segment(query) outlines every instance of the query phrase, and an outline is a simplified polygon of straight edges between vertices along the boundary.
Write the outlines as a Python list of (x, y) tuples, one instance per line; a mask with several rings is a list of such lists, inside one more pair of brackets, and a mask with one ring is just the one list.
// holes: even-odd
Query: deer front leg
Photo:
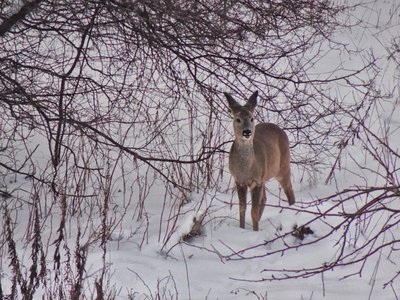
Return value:
[(237, 183), (236, 184), (239, 201), (239, 209), (240, 213), (239, 217), (240, 223), (240, 227), (243, 228), (245, 227), (245, 222), (246, 204), (247, 186), (245, 185), (241, 185)]
[(258, 232), (259, 228), (259, 221), (261, 216), (260, 211), (260, 207), (263, 194), (263, 186), (255, 186), (251, 191), (252, 210), (251, 211), (253, 226), (253, 230)]

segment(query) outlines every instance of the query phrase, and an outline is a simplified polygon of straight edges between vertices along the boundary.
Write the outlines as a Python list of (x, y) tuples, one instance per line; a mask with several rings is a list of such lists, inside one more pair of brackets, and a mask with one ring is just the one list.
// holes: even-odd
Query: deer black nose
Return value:
[(249, 138), (251, 135), (251, 130), (247, 129), (243, 130), (243, 135), (245, 138)]

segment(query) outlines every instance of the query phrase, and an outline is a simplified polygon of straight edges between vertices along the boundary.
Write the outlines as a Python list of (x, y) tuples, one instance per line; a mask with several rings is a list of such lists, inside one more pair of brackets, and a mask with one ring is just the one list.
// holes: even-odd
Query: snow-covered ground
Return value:
[[(128, 204), (125, 192), (126, 179), (116, 180), (113, 184), (113, 202), (125, 209), (114, 214), (110, 213), (108, 217), (120, 216), (122, 221), (117, 223), (107, 243), (90, 245), (87, 250), (85, 293), (88, 298), (96, 294), (94, 282), (103, 274), (110, 298), (123, 299), (357, 299), (400, 299), (400, 280), (385, 286), (400, 270), (400, 252), (397, 244), (376, 252), (363, 262), (334, 267), (329, 271), (310, 276), (312, 272), (305, 271), (327, 266), (337, 258), (341, 251), (348, 253), (368, 242), (378, 229), (388, 225), (387, 219), (391, 212), (383, 211), (361, 220), (359, 226), (336, 226), (345, 221), (344, 213), (353, 213), (371, 199), (364, 195), (350, 199), (339, 205), (340, 195), (320, 201), (341, 191), (361, 186), (385, 186), (378, 173), (385, 171), (366, 153), (362, 142), (357, 141), (345, 148), (341, 158), (341, 169), (336, 171), (333, 179), (325, 181), (331, 169), (321, 170), (315, 182), (300, 182), (300, 170), (293, 166), (293, 182), (297, 203), (290, 208), (284, 200), (279, 200), (280, 190), (276, 182), (268, 183), (267, 204), (258, 232), (252, 232), (250, 214), (248, 209), (246, 229), (239, 228), (237, 200), (227, 173), (222, 191), (193, 192), (190, 196), (191, 201), (180, 208), (177, 226), (172, 226), (174, 214), (169, 220), (167, 215), (178, 210), (170, 207), (176, 199), (164, 199), (164, 187), (153, 186), (146, 201), (144, 211), (140, 212), (134, 196)], [(400, 108), (398, 84), (398, 68), (389, 57), (393, 40), (399, 39), (400, 25), (400, 8), (396, 1), (379, 0), (360, 7), (353, 12), (363, 20), (363, 25), (335, 34), (334, 39), (348, 45), (349, 49), (368, 52), (377, 59), (381, 69), (375, 83), (385, 93), (392, 90), (393, 96), (379, 103), (369, 114), (366, 125), (374, 134), (383, 137), (385, 128), (389, 145), (397, 154), (400, 147)], [(316, 68), (332, 68), (339, 61), (344, 69), (353, 69), (361, 57), (357, 55), (340, 57), (340, 53), (332, 52), (317, 64)], [(57, 214), (51, 214), (42, 229), (42, 243), (48, 245), (47, 260), (51, 259), (58, 242), (46, 241), (46, 236), (56, 237), (60, 219)], [(19, 224), (13, 224), (15, 240), (28, 236), (26, 222), (31, 222), (32, 210), (26, 210), (27, 205), (12, 212), (18, 215)], [(8, 294), (11, 287), (8, 253), (2, 252), (0, 258), (3, 293)], [(75, 224), (71, 221), (67, 226), (67, 241), (71, 237), (70, 249), (63, 249), (60, 253), (73, 252), (77, 228), (82, 226), (78, 217)], [(400, 228), (396, 225), (378, 239), (376, 244), (400, 239)], [(9, 189), (31, 189), (29, 180), (22, 176), (7, 182)], [(305, 224), (313, 231), (302, 240), (292, 235), (293, 228)], [(183, 240), (197, 220), (202, 220), (203, 226), (200, 235)], [(31, 260), (31, 249), (22, 245), (17, 250), (22, 264)], [(398, 211), (391, 221), (396, 222), (400, 217), (400, 196), (388, 203), (388, 208)], [(340, 90), (340, 85), (331, 87), (352, 101), (350, 92)], [(358, 256), (352, 256), (349, 260), (354, 262), (368, 252), (360, 252)], [(388, 157), (393, 166), (399, 163), (394, 155)], [(132, 193), (136, 196), (139, 192), (139, 186), (135, 186)], [(393, 173), (399, 182), (399, 171)], [(41, 298), (40, 289), (36, 297)], [(346, 242), (344, 236), (351, 237)]]

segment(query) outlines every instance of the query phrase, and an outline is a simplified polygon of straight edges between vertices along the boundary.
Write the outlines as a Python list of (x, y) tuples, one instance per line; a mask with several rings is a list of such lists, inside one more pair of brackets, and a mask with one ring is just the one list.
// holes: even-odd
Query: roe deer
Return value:
[(295, 203), (295, 198), (292, 187), (291, 180), (289, 143), (288, 138), (284, 131), (274, 124), (270, 123), (261, 123), (255, 126), (254, 121), (253, 113), (257, 103), (258, 92), (256, 90), (244, 106), (236, 102), (230, 94), (225, 93), (233, 118), (233, 124), (235, 139), (230, 151), (229, 158), (229, 169), (235, 181), (239, 200), (240, 218), (240, 227), (244, 229), (245, 223), (246, 201), (247, 188), (250, 189), (252, 205), (251, 214), (254, 231), (258, 231), (260, 218), (263, 212), (266, 200), (265, 186), (265, 182), (272, 178), (276, 178), (282, 187), (286, 195), (290, 206)]

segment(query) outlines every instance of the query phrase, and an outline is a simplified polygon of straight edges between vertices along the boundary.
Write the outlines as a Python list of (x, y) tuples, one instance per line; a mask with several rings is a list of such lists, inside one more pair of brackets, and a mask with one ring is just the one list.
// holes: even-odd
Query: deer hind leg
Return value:
[(239, 201), (239, 213), (240, 227), (243, 228), (245, 227), (245, 222), (246, 204), (247, 186), (243, 185), (236, 184)]
[(264, 185), (262, 188), (262, 193), (260, 205), (259, 212), (259, 219), (260, 221), (265, 207), (266, 201), (266, 191)]
[(278, 180), (286, 195), (289, 205), (293, 205), (295, 202), (295, 196), (293, 190), (291, 181), (291, 177), (290, 172), (289, 172), (285, 174), (285, 175), (278, 179)]
[(251, 212), (253, 225), (253, 230), (258, 232), (259, 228), (259, 219), (260, 221), (262, 211), (260, 211), (262, 205), (261, 205), (263, 201), (263, 192), (264, 186), (255, 186), (252, 190), (251, 192), (252, 208)]

